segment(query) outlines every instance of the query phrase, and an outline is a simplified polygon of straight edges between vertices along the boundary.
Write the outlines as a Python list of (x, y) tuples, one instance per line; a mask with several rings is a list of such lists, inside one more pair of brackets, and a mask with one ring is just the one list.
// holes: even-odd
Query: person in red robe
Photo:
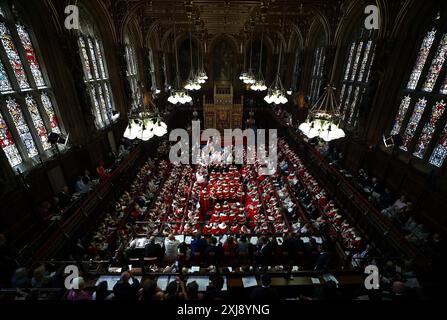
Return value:
[(96, 169), (96, 171), (99, 177), (101, 182), (106, 180), (110, 178), (110, 174), (109, 173), (104, 167), (104, 162), (103, 164), (102, 160)]

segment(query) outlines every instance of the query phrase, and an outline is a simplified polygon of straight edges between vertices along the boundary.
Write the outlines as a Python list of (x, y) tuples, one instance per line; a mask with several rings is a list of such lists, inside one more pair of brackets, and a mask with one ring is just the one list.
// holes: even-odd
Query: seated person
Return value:
[(109, 171), (104, 168), (104, 163), (102, 160), (96, 169), (98, 175), (100, 179), (100, 181), (104, 181), (110, 178), (110, 176)]
[(391, 206), (392, 204), (393, 199), (393, 195), (389, 188), (385, 188), (383, 193), (380, 195), (378, 203), (379, 209), (382, 210)]
[(58, 196), (60, 208), (63, 209), (67, 207), (70, 204), (72, 196), (67, 186), (64, 186), (62, 190), (58, 193), (57, 198)]
[(252, 291), (250, 295), (250, 299), (253, 301), (262, 302), (270, 302), (279, 300), (279, 296), (278, 292), (274, 289), (270, 287), (271, 283), (271, 279), (270, 275), (264, 273), (261, 277), (261, 287), (257, 287)]
[(406, 198), (403, 194), (400, 198), (395, 201), (393, 205), (383, 210), (382, 209), (382, 214), (383, 214), (391, 218), (392, 217), (401, 212), (407, 207)]
[(156, 237), (152, 236), (149, 238), (149, 242), (145, 247), (145, 257), (156, 257), (159, 261), (163, 255), (162, 248), (159, 243), (155, 243), (155, 238)]
[(75, 184), (75, 192), (82, 194), (85, 194), (89, 192), (90, 191), (90, 187), (84, 183), (83, 178), (82, 176), (79, 176)]
[(176, 240), (173, 234), (170, 234), (165, 240), (165, 253), (164, 258), (166, 262), (171, 263), (177, 260), (178, 256), (178, 249), (180, 242)]
[[(117, 282), (113, 288), (114, 298), (115, 300), (124, 301), (129, 301), (137, 299), (137, 293), (139, 289), (140, 284), (138, 279), (134, 278), (132, 273), (128, 271), (122, 273), (120, 280)], [(132, 284), (129, 283), (129, 280), (132, 280)]]

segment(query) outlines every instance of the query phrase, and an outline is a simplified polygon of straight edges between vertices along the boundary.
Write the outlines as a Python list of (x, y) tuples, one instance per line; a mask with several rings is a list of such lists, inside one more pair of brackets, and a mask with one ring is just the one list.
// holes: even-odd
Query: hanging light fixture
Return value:
[(192, 41), (191, 28), (189, 31), (190, 52), (190, 72), (184, 88), (189, 91), (195, 91), (200, 89), (201, 87), (196, 78), (196, 75), (194, 70), (193, 61), (193, 56)]
[(129, 122), (127, 127), (122, 137), (132, 140), (137, 139), (144, 141), (148, 141), (155, 136), (161, 137), (167, 133), (167, 125), (163, 121), (154, 103), (150, 100), (149, 100), (154, 110), (153, 112), (147, 107), (140, 105), (141, 107), (135, 110), (131, 110), (129, 117)]
[(180, 82), (181, 84), (180, 78), (178, 62), (178, 54), (176, 38), (176, 25), (174, 21), (174, 46), (176, 62), (176, 76), (174, 86), (175, 87), (171, 88), (170, 95), (168, 98), (168, 102), (175, 105), (176, 104), (184, 104), (188, 103), (192, 101), (192, 97), (188, 95), (187, 91), (182, 88), (181, 87)]
[(243, 61), (243, 72), (242, 70), (240, 77), (239, 75), (239, 80), (243, 81), (245, 80), (247, 76), (246, 67), (246, 57), (245, 50), (241, 49), (242, 52), (243, 50), (243, 57), (244, 55), (243, 59), (244, 63)]
[(335, 92), (335, 88), (330, 85), (328, 85), (325, 89), (324, 93), (310, 110), (307, 120), (299, 126), (299, 130), (307, 137), (311, 139), (318, 137), (327, 142), (345, 137), (345, 133), (339, 126), (339, 115), (337, 111), (339, 109), (336, 101)]
[(247, 73), (242, 81), (246, 84), (254, 84), (256, 80), (252, 69), (252, 58), (253, 40), (253, 25), (251, 28), (250, 54), (249, 67), (249, 68)]
[[(198, 56), (198, 70), (196, 76), (196, 81), (200, 84), (204, 84), (208, 78), (208, 77), (204, 69), (203, 64), (204, 57), (205, 51), (205, 47), (203, 44), (203, 49), (201, 59), (200, 58), (200, 52), (199, 48), (197, 52)], [(202, 43), (204, 42), (204, 38), (202, 34)]]
[(278, 61), (277, 72), (274, 80), (272, 84), (268, 90), (267, 94), (264, 98), (265, 101), (269, 104), (284, 104), (288, 102), (288, 100), (284, 89), (282, 83), (280, 75), (280, 70), (282, 54), (282, 41), (280, 38), (280, 49)]
[(263, 42), (264, 32), (262, 32), (261, 40), (260, 55), (259, 67), (258, 74), (255, 80), (254, 84), (251, 85), (250, 89), (254, 91), (265, 91), (267, 88), (264, 78), (262, 74), (262, 62), (263, 46)]

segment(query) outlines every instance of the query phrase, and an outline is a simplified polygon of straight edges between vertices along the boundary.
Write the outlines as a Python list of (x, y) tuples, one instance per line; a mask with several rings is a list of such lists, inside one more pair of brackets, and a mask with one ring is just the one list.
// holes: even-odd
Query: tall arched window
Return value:
[(326, 58), (325, 53), (325, 47), (319, 47), (315, 49), (314, 58), (314, 62), (312, 70), (311, 83), (310, 95), (313, 102), (316, 102), (318, 99), (322, 88), (324, 84), (324, 70)]
[[(151, 90), (155, 92), (157, 89), (156, 78), (155, 71), (155, 67), (153, 53), (152, 49), (149, 48), (148, 53), (149, 64), (149, 68), (148, 72), (149, 82), (151, 85)], [(167, 77), (165, 74), (166, 84), (167, 82)], [(165, 60), (165, 58), (167, 57), (163, 56), (163, 60)], [(165, 66), (165, 61), (164, 64)], [(166, 74), (166, 69), (165, 72)]]
[(80, 14), (80, 31), (78, 37), (78, 44), (84, 71), (84, 78), (91, 101), (93, 109), (93, 113), (95, 118), (95, 124), (98, 129), (103, 128), (112, 123), (113, 119), (114, 105), (106, 62), (104, 59), (104, 52), (100, 37), (95, 25), (93, 24), (93, 20), (86, 10), (81, 7)]
[(10, 165), (14, 167), (19, 166), (23, 170), (49, 158), (53, 152), (52, 147), (48, 140), (48, 135), (52, 132), (61, 133), (60, 122), (56, 113), (55, 104), (49, 81), (43, 68), (42, 61), (35, 45), (36, 43), (32, 31), (20, 15), (20, 11), (17, 7), (12, 10), (5, 1), (0, 1), (0, 146), (9, 161)]
[(354, 39), (350, 45), (343, 75), (342, 84), (339, 98), (341, 119), (348, 127), (354, 127), (357, 123), (359, 112), (359, 108), (370, 79), (370, 72), (375, 56), (375, 50), (374, 35), (373, 31), (366, 30), (362, 27), (354, 36)]
[(402, 91), (402, 98), (390, 132), (393, 136), (400, 135), (401, 141), (399, 148), (410, 155), (436, 167), (442, 166), (447, 156), (447, 114), (445, 113), (447, 97), (447, 20), (438, 14), (432, 26), (428, 28), (421, 41), (414, 65)]
[(126, 69), (126, 76), (130, 86), (132, 97), (132, 108), (137, 108), (141, 100), (141, 93), (138, 86), (139, 79), (138, 72), (138, 66), (136, 57), (135, 48), (133, 44), (129, 39), (129, 37), (126, 37), (125, 42), (125, 47)]
[(300, 67), (300, 63), (301, 53), (299, 48), (296, 49), (295, 58), (293, 71), (292, 80), (292, 84), (291, 86), (294, 91), (297, 91), (299, 87), (300, 83), (300, 71), (301, 73)]

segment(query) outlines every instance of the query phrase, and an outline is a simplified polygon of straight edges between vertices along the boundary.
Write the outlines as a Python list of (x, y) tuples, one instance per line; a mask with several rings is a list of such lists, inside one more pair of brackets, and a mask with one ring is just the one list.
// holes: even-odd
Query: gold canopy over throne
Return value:
[(206, 99), (204, 96), (204, 129), (214, 128), (218, 130), (223, 134), (225, 129), (229, 129), (242, 128), (243, 110), (242, 97), (234, 97), (232, 83), (229, 81), (220, 81), (215, 83), (214, 90), (214, 99)]

